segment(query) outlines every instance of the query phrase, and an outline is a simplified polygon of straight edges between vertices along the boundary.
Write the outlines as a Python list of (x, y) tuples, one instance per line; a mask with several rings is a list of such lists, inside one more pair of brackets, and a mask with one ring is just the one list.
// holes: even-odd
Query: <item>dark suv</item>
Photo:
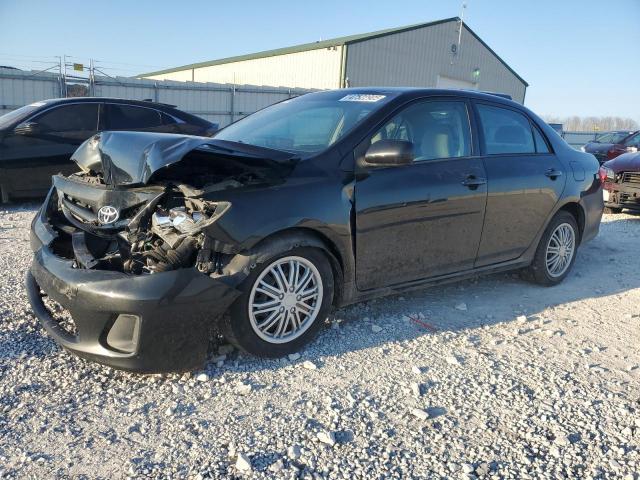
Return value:
[(154, 102), (91, 97), (87, 98), (76, 98), (54, 99), (36, 102), (0, 116), (0, 197), (3, 203), (12, 198), (23, 197), (44, 196), (51, 185), (51, 176), (57, 173), (70, 174), (78, 168), (69, 158), (82, 142), (101, 130), (126, 130), (176, 133), (207, 136), (218, 130), (216, 125), (177, 109), (173, 106)]
[(255, 355), (278, 357), (300, 349), (320, 328), (332, 307), (483, 273), (523, 268), (526, 277), (542, 285), (556, 285), (569, 274), (579, 246), (597, 235), (603, 208), (602, 185), (595, 157), (573, 149), (536, 115), (519, 104), (494, 95), (450, 90), (371, 88), (319, 92), (281, 102), (230, 125), (210, 138), (127, 132), (104, 132), (85, 142), (73, 156), (83, 173), (54, 177), (54, 185), (33, 222), (31, 236), (34, 259), (26, 282), (34, 313), (54, 339), (78, 355), (121, 368), (140, 371), (185, 370), (201, 364), (208, 349), (209, 330), (215, 325), (236, 346)]

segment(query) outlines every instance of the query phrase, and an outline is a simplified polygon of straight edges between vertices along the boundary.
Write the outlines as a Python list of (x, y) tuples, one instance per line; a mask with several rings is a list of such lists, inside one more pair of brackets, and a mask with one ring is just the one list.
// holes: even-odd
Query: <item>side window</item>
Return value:
[(477, 105), (484, 135), (486, 151), (487, 154), (504, 154), (535, 153), (536, 151), (531, 126), (527, 117), (520, 113), (509, 109), (481, 104)]
[(43, 132), (92, 132), (97, 130), (98, 118), (98, 103), (84, 103), (62, 106), (44, 113), (34, 119), (40, 126)]
[(549, 148), (542, 134), (538, 129), (538, 128), (534, 126), (533, 129), (536, 151), (538, 153), (550, 153)]
[(426, 101), (409, 106), (389, 121), (377, 132), (373, 136), (370, 143), (390, 139), (411, 141), (414, 145), (415, 161), (462, 157), (471, 155), (471, 138), (468, 111), (464, 102), (456, 101)]
[(113, 104), (107, 104), (108, 117), (109, 121), (109, 129), (121, 130), (136, 129), (142, 129), (162, 126), (162, 120), (159, 112), (153, 109), (127, 105)]

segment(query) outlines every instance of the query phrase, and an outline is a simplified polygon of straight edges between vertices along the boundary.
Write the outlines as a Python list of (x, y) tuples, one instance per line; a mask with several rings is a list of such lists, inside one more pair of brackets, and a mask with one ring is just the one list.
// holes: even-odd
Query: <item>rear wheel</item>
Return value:
[(604, 213), (607, 214), (618, 214), (622, 212), (622, 208), (616, 207), (605, 207), (604, 209)]
[(298, 247), (259, 262), (241, 286), (242, 293), (232, 306), (229, 314), (222, 319), (222, 331), (227, 340), (246, 352), (259, 356), (276, 358), (297, 351), (317, 334), (328, 314), (333, 298), (334, 283), (331, 267), (325, 254), (319, 249), (307, 247)]
[(532, 264), (525, 272), (525, 276), (530, 280), (545, 286), (552, 286), (562, 282), (572, 268), (576, 255), (579, 237), (579, 231), (574, 216), (565, 211), (559, 211), (547, 227), (540, 241)]

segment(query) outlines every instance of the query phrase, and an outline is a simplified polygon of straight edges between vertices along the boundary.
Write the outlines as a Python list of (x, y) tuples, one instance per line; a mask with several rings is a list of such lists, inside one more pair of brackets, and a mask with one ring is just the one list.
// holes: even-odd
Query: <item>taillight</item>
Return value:
[(607, 157), (608, 159), (612, 159), (616, 157), (625, 152), (625, 148), (618, 145), (614, 145), (612, 148), (607, 151)]
[(605, 168), (601, 166), (598, 171), (598, 175), (601, 182), (602, 183), (604, 183), (606, 180), (607, 176), (607, 172)]

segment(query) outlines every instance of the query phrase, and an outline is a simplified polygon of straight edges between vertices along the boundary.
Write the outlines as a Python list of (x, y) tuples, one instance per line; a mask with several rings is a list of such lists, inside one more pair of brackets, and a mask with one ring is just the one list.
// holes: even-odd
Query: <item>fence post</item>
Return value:
[(232, 86), (230, 93), (231, 93), (230, 104), (230, 123), (233, 123), (235, 118), (235, 99), (236, 89), (235, 82)]
[(157, 104), (159, 101), (159, 92), (158, 81), (154, 82), (154, 100)]

